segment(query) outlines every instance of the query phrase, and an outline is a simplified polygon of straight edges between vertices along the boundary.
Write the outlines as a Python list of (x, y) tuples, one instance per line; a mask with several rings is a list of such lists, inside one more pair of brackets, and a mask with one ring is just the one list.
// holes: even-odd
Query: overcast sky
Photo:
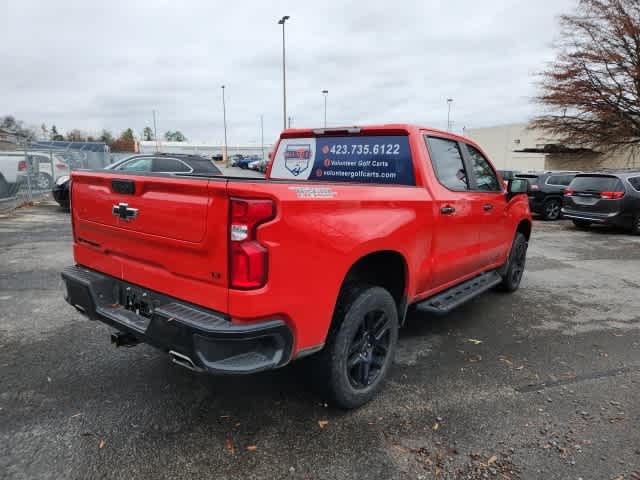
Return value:
[(282, 126), (282, 30), (277, 21), (283, 14), (292, 16), (286, 25), (288, 114), (296, 128), (323, 125), (323, 89), (328, 89), (328, 125), (361, 124), (375, 122), (414, 122), (438, 128), (446, 128), (448, 96), (454, 99), (452, 114), (455, 129), (525, 121), (537, 110), (530, 100), (535, 91), (534, 74), (553, 58), (552, 42), (558, 33), (557, 15), (572, 10), (576, 0), (533, 2), (529, 0), (410, 1), (390, 0), (301, 2), (297, 1), (187, 0), (79, 1), (0, 0), (0, 115), (12, 114), (30, 124), (56, 124), (61, 131), (76, 128), (91, 132), (106, 128), (118, 133), (129, 126), (137, 132), (152, 124), (152, 109), (159, 111), (158, 132), (179, 129), (192, 140), (214, 142), (222, 138), (221, 84), (226, 85), (228, 135), (230, 144), (260, 142), (260, 115), (264, 114), (265, 142), (272, 143)]

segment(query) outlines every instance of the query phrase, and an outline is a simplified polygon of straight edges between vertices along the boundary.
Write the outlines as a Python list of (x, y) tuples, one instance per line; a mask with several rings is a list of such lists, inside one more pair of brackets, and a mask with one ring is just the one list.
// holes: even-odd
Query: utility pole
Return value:
[(451, 106), (453, 102), (453, 99), (451, 98), (447, 98), (448, 111), (447, 120), (447, 131), (451, 131), (452, 124), (451, 123), (450, 117), (451, 111)]
[(322, 90), (322, 93), (324, 97), (324, 126), (326, 129), (327, 125), (327, 104), (328, 90), (324, 89), (326, 90)]
[(264, 160), (264, 131), (263, 120), (263, 116), (261, 113), (260, 117), (261, 133), (261, 144), (262, 156), (262, 160)]
[(224, 137), (224, 148), (223, 159), (225, 163), (226, 167), (229, 167), (229, 161), (227, 151), (227, 131), (226, 114), (225, 91), (225, 85), (221, 85), (222, 93), (223, 115)]
[(154, 134), (154, 138), (156, 145), (156, 152), (159, 152), (159, 148), (157, 132), (156, 115), (156, 111), (154, 108), (153, 112), (153, 116)]
[(285, 22), (291, 17), (287, 15), (281, 18), (278, 22), (278, 24), (282, 25), (282, 63), (283, 85), (283, 126), (286, 130), (287, 111), (286, 106), (286, 66), (285, 43)]

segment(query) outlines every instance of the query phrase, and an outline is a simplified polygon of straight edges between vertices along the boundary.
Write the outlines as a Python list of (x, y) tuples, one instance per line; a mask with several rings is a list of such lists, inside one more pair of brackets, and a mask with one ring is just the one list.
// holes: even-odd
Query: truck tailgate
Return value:
[(228, 213), (227, 182), (221, 179), (211, 180), (204, 178), (181, 178), (173, 176), (149, 176), (96, 171), (90, 172), (74, 172), (72, 176), (72, 211), (74, 226), (74, 251), (76, 263), (171, 296), (175, 296), (199, 305), (223, 312), (227, 309), (228, 262), (227, 257), (227, 229)]

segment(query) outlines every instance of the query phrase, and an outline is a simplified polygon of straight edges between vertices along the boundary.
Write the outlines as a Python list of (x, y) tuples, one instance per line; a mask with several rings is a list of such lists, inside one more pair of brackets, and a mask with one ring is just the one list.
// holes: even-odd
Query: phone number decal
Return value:
[(382, 143), (380, 144), (334, 144), (330, 146), (325, 145), (322, 150), (324, 154), (343, 155), (400, 155), (400, 143)]

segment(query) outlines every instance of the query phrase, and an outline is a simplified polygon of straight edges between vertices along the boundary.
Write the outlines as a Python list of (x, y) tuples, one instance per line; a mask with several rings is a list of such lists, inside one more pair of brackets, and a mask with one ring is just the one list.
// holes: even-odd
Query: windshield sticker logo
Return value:
[(308, 169), (311, 156), (311, 148), (310, 144), (288, 144), (284, 153), (285, 163), (285, 167), (295, 176), (297, 176)]

